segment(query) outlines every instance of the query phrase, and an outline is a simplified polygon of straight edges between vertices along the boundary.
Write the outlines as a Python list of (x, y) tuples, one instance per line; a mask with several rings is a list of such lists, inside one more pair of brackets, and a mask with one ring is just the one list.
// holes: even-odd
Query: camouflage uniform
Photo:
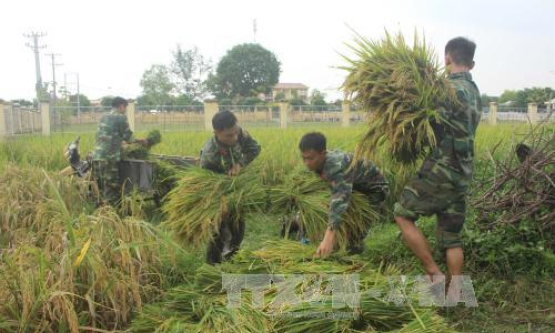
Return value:
[(121, 161), (123, 152), (121, 146), (123, 142), (133, 142), (132, 137), (132, 132), (130, 129), (126, 115), (119, 112), (114, 109), (108, 114), (103, 116), (100, 121), (97, 133), (96, 144), (93, 154), (93, 170), (94, 176), (97, 180), (103, 199), (115, 205), (120, 201), (122, 188), (119, 167), (119, 162)]
[(463, 246), (460, 235), (465, 218), (466, 206), (466, 193), (473, 174), (474, 143), (475, 133), (481, 117), (481, 110), (480, 93), (469, 72), (450, 74), (449, 78), (452, 85), (456, 90), (460, 105), (440, 109), (440, 124), (434, 124), (434, 130), (438, 144), (434, 150), (426, 157), (421, 168), (415, 177), (411, 179), (405, 187), (399, 202), (395, 203), (395, 215), (407, 218), (413, 221), (417, 220), (420, 215), (431, 215), (436, 214), (438, 222), (436, 233), (438, 249), (442, 251), (448, 248), (454, 248)]
[[(237, 141), (233, 146), (226, 146), (221, 143), (214, 137), (207, 141), (202, 150), (200, 162), (201, 167), (220, 174), (228, 174), (234, 164), (238, 164), (244, 167), (254, 160), (259, 154), (261, 150), (260, 146), (245, 130), (241, 129)], [(218, 234), (213, 236), (213, 241), (208, 245), (207, 254), (207, 261), (212, 264), (221, 262), (224, 257), (229, 257), (235, 253), (239, 248), (244, 236), (245, 222), (242, 218), (235, 222), (234, 216), (227, 216), (222, 222)]]
[[(326, 157), (323, 169), (319, 174), (321, 178), (330, 184), (332, 193), (331, 194), (329, 210), (328, 227), (333, 230), (337, 229), (341, 223), (342, 217), (348, 207), (353, 190), (366, 195), (371, 204), (375, 206), (380, 205), (385, 199), (388, 192), (388, 185), (386, 180), (377, 167), (370, 161), (360, 161), (351, 167), (353, 156), (341, 151), (330, 151), (326, 153)], [(365, 233), (357, 236), (349, 241), (349, 250), (353, 252), (359, 252), (362, 248), (362, 243), (367, 233), (368, 229)]]
[(204, 146), (202, 150), (200, 163), (202, 168), (210, 170), (216, 173), (227, 174), (231, 169), (234, 164), (239, 164), (243, 167), (247, 165), (258, 156), (261, 150), (260, 145), (249, 135), (247, 131), (240, 129), (240, 133), (237, 141), (233, 146), (229, 147), (222, 144), (217, 141), (216, 137), (211, 138)]

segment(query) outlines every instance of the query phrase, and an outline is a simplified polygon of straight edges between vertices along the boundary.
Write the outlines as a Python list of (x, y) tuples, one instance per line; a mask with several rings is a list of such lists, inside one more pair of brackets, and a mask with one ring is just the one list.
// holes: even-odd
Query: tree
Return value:
[(192, 105), (194, 100), (188, 94), (181, 94), (175, 98), (174, 103), (176, 105)]
[(523, 89), (526, 97), (526, 103), (536, 103), (542, 106), (548, 101), (555, 97), (555, 91), (551, 88), (547, 87), (543, 88), (537, 87), (529, 88)]
[(325, 100), (325, 94), (316, 89), (315, 89), (311, 92), (310, 99), (310, 104), (315, 105), (327, 105), (326, 101)]
[(150, 99), (158, 106), (169, 103), (171, 99), (170, 93), (174, 88), (174, 84), (171, 82), (169, 69), (165, 66), (160, 64), (155, 64), (143, 73), (140, 83), (143, 90), (143, 96), (144, 96)]
[(289, 102), (290, 105), (297, 106), (305, 105), (306, 104), (302, 98), (296, 97), (294, 98), (292, 98)]
[(114, 98), (114, 96), (105, 96), (101, 98), (101, 105), (104, 107), (110, 107), (112, 106), (112, 102)]
[(33, 106), (33, 102), (23, 99), (19, 99), (15, 100), (11, 100), (11, 103), (16, 103), (20, 105), (20, 106), (27, 107)]
[(280, 92), (275, 96), (274, 101), (281, 102), (285, 101), (286, 99), (285, 94), (282, 92)]
[[(91, 104), (89, 98), (83, 94), (79, 94), (79, 102), (80, 106), (85, 107), (89, 107)], [(69, 96), (69, 100), (72, 104), (77, 105), (77, 94), (73, 95), (71, 95)]]
[(499, 103), (504, 103), (509, 101), (513, 101), (515, 106), (520, 107), (526, 107), (528, 103), (536, 103), (542, 107), (545, 103), (555, 97), (555, 90), (549, 87), (542, 88), (538, 87), (534, 87), (532, 88), (526, 88), (522, 90), (505, 90), (499, 98)]
[(498, 103), (505, 103), (511, 101), (515, 102), (517, 98), (517, 91), (513, 90), (505, 90), (501, 95), (498, 100)]
[(208, 90), (207, 83), (207, 79), (212, 70), (212, 65), (210, 61), (206, 61), (204, 58), (199, 52), (197, 46), (190, 50), (182, 50), (178, 44), (175, 51), (172, 52), (173, 60), (170, 67), (176, 89), (180, 93), (187, 96), (191, 101), (196, 100), (202, 100), (207, 94)]
[(280, 68), (280, 64), (275, 55), (270, 51), (257, 44), (240, 44), (232, 48), (219, 62), (216, 70), (216, 74), (210, 77), (208, 81), (211, 91), (219, 98), (227, 97), (230, 98), (255, 96), (260, 93), (269, 93), (271, 89), (279, 80)]
[(486, 94), (482, 94), (481, 97), (481, 103), (483, 107), (488, 107), (491, 102), (496, 102), (500, 99), (498, 97), (490, 96)]

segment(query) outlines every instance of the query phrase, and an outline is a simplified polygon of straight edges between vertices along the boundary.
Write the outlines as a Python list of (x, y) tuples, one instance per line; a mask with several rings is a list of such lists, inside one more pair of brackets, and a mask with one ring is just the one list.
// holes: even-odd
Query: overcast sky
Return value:
[[(52, 81), (51, 63), (46, 53), (59, 53), (62, 66), (57, 68), (57, 81), (63, 84), (64, 73), (79, 72), (82, 92), (93, 99), (106, 95), (120, 95), (131, 98), (141, 94), (140, 79), (144, 70), (156, 63), (169, 64), (172, 50), (179, 43), (185, 49), (197, 46), (204, 55), (215, 63), (234, 45), (253, 41), (253, 19), (257, 21), (256, 41), (275, 53), (282, 65), (281, 82), (299, 82), (325, 92), (330, 99), (340, 97), (337, 90), (345, 74), (333, 67), (343, 64), (338, 54), (348, 52), (343, 43), (353, 40), (349, 27), (369, 38), (380, 38), (385, 28), (411, 35), (415, 29), (424, 32), (429, 43), (442, 55), (444, 45), (452, 36), (467, 36), (477, 43), (475, 79), (483, 93), (498, 95), (504, 90), (536, 86), (549, 86), (555, 88), (555, 0), (490, 1), (486, 0), (447, 1), (433, 0), (407, 1), (396, 0), (382, 1), (314, 1), (310, 0), (252, 1), (241, 0), (221, 1), (208, 0), (196, 1), (110, 1), (4, 0), (0, 21), (0, 97), (7, 100), (21, 98), (31, 99), (34, 95), (35, 73), (33, 52), (24, 45), (28, 41), (22, 34), (32, 31), (45, 31), (48, 35), (41, 40), (48, 47), (42, 51), (41, 61), (43, 81)], [(75, 92), (74, 78), (68, 74), (68, 87)]]

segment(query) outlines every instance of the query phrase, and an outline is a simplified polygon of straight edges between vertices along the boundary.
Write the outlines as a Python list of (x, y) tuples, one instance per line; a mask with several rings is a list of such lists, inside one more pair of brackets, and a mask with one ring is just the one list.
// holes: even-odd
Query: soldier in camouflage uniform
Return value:
[(474, 142), (476, 129), (479, 123), (481, 115), (480, 93), (469, 72), (474, 66), (475, 43), (459, 36), (448, 42), (445, 48), (445, 60), (450, 82), (457, 93), (458, 101), (450, 106), (440, 110), (440, 122), (433, 125), (438, 144), (425, 159), (417, 175), (408, 182), (399, 201), (395, 205), (395, 219), (407, 244), (419, 259), (431, 281), (443, 281), (444, 276), (434, 260), (426, 239), (414, 223), (422, 215), (437, 215), (436, 241), (439, 250), (446, 255), (448, 274), (453, 277), (462, 275), (463, 259), (462, 243), (460, 234), (465, 220), (466, 202), (465, 196), (473, 175)]
[[(214, 132), (214, 136), (206, 142), (202, 150), (201, 155), (200, 164), (202, 168), (210, 170), (216, 173), (225, 174), (232, 176), (236, 175), (259, 155), (261, 150), (260, 145), (243, 129), (237, 125), (237, 119), (233, 113), (229, 111), (223, 111), (218, 113), (213, 117), (212, 121)], [(235, 220), (233, 216), (227, 216), (222, 223), (219, 232), (213, 238), (207, 249), (207, 262), (211, 264), (219, 263), (225, 258), (229, 258), (238, 250), (243, 239), (245, 227), (245, 222), (243, 219)]]
[[(343, 215), (348, 207), (353, 191), (364, 193), (372, 205), (379, 206), (385, 199), (388, 192), (388, 185), (385, 178), (371, 161), (360, 161), (352, 166), (353, 155), (340, 151), (326, 151), (326, 137), (322, 133), (313, 132), (303, 136), (299, 145), (303, 160), (308, 169), (316, 173), (331, 186), (331, 194), (329, 210), (328, 229), (317, 251), (317, 255), (326, 256), (332, 251), (335, 244), (335, 232), (340, 225)], [(348, 249), (351, 254), (363, 252), (363, 241), (366, 236), (367, 232), (349, 240)]]
[(119, 204), (121, 198), (122, 184), (119, 172), (119, 163), (122, 158), (122, 142), (147, 144), (145, 140), (134, 140), (125, 114), (128, 103), (126, 100), (120, 97), (115, 97), (112, 102), (112, 111), (108, 114), (103, 116), (100, 121), (96, 137), (96, 143), (93, 155), (93, 174), (97, 181), (103, 200), (115, 206)]

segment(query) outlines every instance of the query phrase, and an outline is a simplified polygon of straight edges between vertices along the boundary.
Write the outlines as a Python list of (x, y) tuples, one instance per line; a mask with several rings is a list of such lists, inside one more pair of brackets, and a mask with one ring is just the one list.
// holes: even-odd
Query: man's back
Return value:
[(470, 73), (466, 72), (463, 72), (449, 75), (449, 80), (456, 92), (458, 100), (458, 105), (445, 109), (440, 110), (440, 114), (441, 122), (436, 131), (436, 139), (438, 139), (438, 144), (429, 157), (437, 161), (440, 166), (448, 168), (461, 173), (468, 179), (472, 177), (473, 168), (474, 150), (475, 133), (481, 117), (481, 106), (480, 93), (477, 86), (474, 82)]
[(97, 133), (96, 144), (93, 156), (93, 160), (121, 160), (122, 155), (121, 148), (122, 141), (128, 141), (131, 139), (132, 133), (129, 127), (126, 116), (117, 112), (113, 111), (111, 113), (103, 116), (100, 121)]

